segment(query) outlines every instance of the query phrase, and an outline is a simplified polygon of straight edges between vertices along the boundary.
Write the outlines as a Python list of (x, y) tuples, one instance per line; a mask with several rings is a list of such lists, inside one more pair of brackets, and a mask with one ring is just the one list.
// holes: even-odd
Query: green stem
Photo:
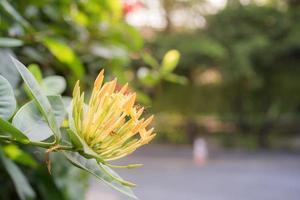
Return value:
[(131, 169), (138, 168), (143, 166), (143, 164), (132, 164), (124, 166), (118, 165), (113, 165), (108, 163), (104, 164), (112, 168), (127, 169)]
[(74, 147), (72, 146), (60, 145), (59, 148), (61, 150), (65, 150), (70, 151), (74, 150)]
[(10, 137), (8, 136), (0, 135), (0, 139), (9, 140), (10, 140)]
[[(39, 147), (48, 149), (49, 148), (55, 145), (55, 142), (50, 143), (42, 142), (29, 141), (27, 144), (26, 142), (26, 144)], [(23, 143), (19, 141), (12, 138), (8, 136), (0, 135), (0, 139), (13, 142), (16, 142)], [(59, 150), (72, 150), (74, 149), (73, 146), (59, 145)]]

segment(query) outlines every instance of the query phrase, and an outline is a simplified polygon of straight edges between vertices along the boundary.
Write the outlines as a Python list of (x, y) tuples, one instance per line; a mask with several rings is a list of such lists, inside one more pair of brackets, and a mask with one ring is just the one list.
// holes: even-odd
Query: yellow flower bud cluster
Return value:
[(80, 90), (79, 81), (75, 86), (73, 93), (72, 113), (75, 128), (77, 133), (95, 153), (106, 161), (119, 159), (131, 153), (141, 146), (146, 144), (154, 138), (153, 128), (148, 129), (148, 126), (153, 119), (153, 115), (148, 118), (140, 118), (145, 108), (135, 105), (136, 94), (128, 91), (128, 84), (126, 84), (119, 90), (117, 90), (117, 81), (115, 79), (102, 85), (104, 77), (104, 71), (102, 70), (95, 81), (93, 90), (88, 105), (84, 105), (84, 94)]

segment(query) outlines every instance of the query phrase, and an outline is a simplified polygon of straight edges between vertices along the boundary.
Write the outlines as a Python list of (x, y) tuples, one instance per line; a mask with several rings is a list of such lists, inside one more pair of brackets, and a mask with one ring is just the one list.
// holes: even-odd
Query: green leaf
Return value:
[(28, 69), (33, 75), (38, 82), (39, 84), (43, 79), (42, 73), (40, 67), (36, 64), (30, 64), (28, 67)]
[(159, 64), (155, 58), (151, 55), (148, 53), (143, 53), (142, 56), (143, 61), (150, 66), (155, 69), (159, 68), (160, 65)]
[(16, 109), (16, 101), (13, 90), (10, 84), (4, 77), (0, 75), (0, 117), (7, 120), (11, 118)]
[(20, 15), (10, 3), (6, 0), (0, 0), (0, 5), (2, 5), (2, 6), (7, 12), (8, 13), (18, 22), (23, 26), (27, 28), (31, 28), (30, 24)]
[(55, 135), (56, 139), (56, 140), (60, 140), (61, 136), (61, 133), (57, 125), (54, 115), (54, 113), (49, 102), (47, 98), (43, 93), (37, 81), (24, 65), (16, 59), (12, 57), (11, 58), (14, 64), (30, 91), (40, 110), (42, 114), (45, 118), (49, 126)]
[(171, 82), (184, 85), (188, 83), (188, 79), (184, 76), (177, 75), (172, 73), (168, 74), (166, 74), (163, 78), (168, 81)]
[(105, 1), (104, 3), (103, 1), (104, 8), (110, 11), (108, 12), (111, 14), (111, 18), (116, 21), (117, 21), (118, 19), (119, 21), (122, 16), (122, 5), (120, 1)]
[(77, 79), (81, 79), (83, 76), (85, 72), (84, 67), (81, 62), (80, 60), (72, 49), (66, 44), (58, 40), (50, 38), (44, 38), (43, 41), (43, 43), (50, 51), (59, 61), (67, 66), (72, 72), (75, 75)]
[(137, 74), (138, 77), (141, 82), (147, 86), (153, 86), (159, 83), (160, 79), (160, 74), (156, 71), (153, 70), (149, 70), (149, 69), (145, 67), (142, 67), (138, 69)]
[(67, 132), (73, 146), (79, 150), (82, 150), (84, 155), (89, 158), (96, 158), (100, 159), (99, 161), (103, 162), (103, 160), (99, 158), (98, 157), (97, 155), (87, 144), (79, 135), (73, 126), (73, 119), (71, 118), (69, 118), (69, 121), (70, 129), (67, 129)]
[(79, 149), (83, 150), (84, 148), (84, 144), (82, 140), (75, 132), (70, 129), (67, 129), (67, 132), (71, 142), (74, 147), (79, 150)]
[(132, 51), (136, 51), (134, 52), (140, 51), (143, 46), (144, 41), (142, 35), (141, 37), (140, 31), (139, 31), (135, 28), (125, 23), (121, 24), (119, 24), (120, 31), (122, 34), (122, 39), (123, 39), (122, 43), (127, 45), (126, 46)]
[[(137, 198), (132, 191), (129, 186), (125, 186), (111, 176), (107, 174), (105, 170), (101, 168), (95, 159), (87, 159), (79, 154), (80, 153), (70, 152), (63, 152), (63, 153), (70, 162), (74, 165), (90, 173), (113, 188), (132, 198), (137, 199)], [(114, 176), (119, 178), (119, 177), (114, 171)]]
[[(50, 128), (39, 110), (35, 101), (30, 101), (21, 107), (14, 117), (12, 123), (16, 127), (24, 133), (30, 140), (35, 141), (42, 141), (52, 136), (54, 132)], [(50, 103), (55, 116), (56, 124), (57, 127), (60, 127), (65, 117), (66, 113), (64, 105), (61, 96), (47, 96)]]
[(23, 45), (23, 41), (18, 39), (10, 38), (0, 37), (0, 47), (18, 47)]
[[(32, 74), (39, 84), (40, 84), (43, 78), (42, 75), (42, 73), (38, 65), (34, 64), (30, 64), (28, 67), (28, 69)], [(27, 96), (31, 99), (33, 99), (33, 97), (31, 93), (29, 88), (25, 85), (23, 85), (24, 90)]]
[(59, 95), (63, 93), (65, 91), (66, 87), (66, 83), (65, 79), (61, 76), (50, 76), (43, 79), (42, 84), (41, 84), (44, 91), (47, 95)]
[(29, 143), (29, 141), (27, 137), (19, 130), (12, 125), (12, 124), (1, 118), (0, 119), (0, 129), (2, 132), (9, 133), (12, 137), (14, 139), (20, 142), (25, 144)]
[(6, 170), (12, 179), (13, 182), (16, 188), (16, 190), (20, 199), (25, 200), (35, 199), (35, 193), (26, 178), (22, 172), (18, 167), (18, 166), (5, 156), (3, 152), (0, 147), (0, 157)]
[(114, 179), (119, 182), (123, 185), (126, 186), (133, 187), (137, 186), (135, 184), (124, 180), (114, 171), (109, 167), (101, 163), (98, 163), (101, 169), (110, 176)]
[(10, 144), (8, 145), (3, 146), (3, 150), (8, 157), (18, 163), (21, 164), (31, 167), (36, 168), (38, 165), (38, 163), (34, 160), (32, 156), (18, 147), (17, 145)]
[(163, 59), (160, 71), (162, 74), (166, 74), (171, 72), (175, 69), (178, 64), (180, 58), (180, 54), (179, 51), (175, 50), (169, 50), (165, 55)]
[(13, 52), (9, 49), (0, 49), (0, 75), (1, 75), (7, 79), (13, 88), (16, 88), (18, 85), (20, 78), (20, 76), (16, 68), (12, 67), (13, 64), (11, 58), (10, 60), (10, 55), (13, 55)]

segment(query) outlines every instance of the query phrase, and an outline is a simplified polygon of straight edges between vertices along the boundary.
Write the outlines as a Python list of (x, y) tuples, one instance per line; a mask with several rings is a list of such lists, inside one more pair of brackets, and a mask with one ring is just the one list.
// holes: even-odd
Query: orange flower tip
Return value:
[(149, 125), (153, 120), (154, 119), (154, 115), (152, 115), (143, 123), (147, 124), (145, 126)]
[(116, 76), (113, 80), (113, 81), (117, 82), (117, 78)]
[(133, 132), (137, 132), (140, 128), (142, 125), (142, 123), (137, 123), (133, 129)]
[(142, 118), (140, 121), (142, 124), (145, 120), (145, 118)]
[(114, 78), (113, 80), (108, 83), (112, 89), (114, 91), (117, 84), (117, 78)]
[(120, 90), (119, 92), (122, 94), (125, 94), (128, 88), (128, 83), (126, 83)]
[(150, 141), (151, 140), (158, 134), (154, 133), (150, 135), (150, 139), (151, 137)]
[(154, 115), (152, 115), (148, 118), (151, 118), (152, 121), (154, 119)]
[(149, 141), (153, 139), (156, 135), (156, 133), (154, 133), (148, 136), (149, 140)]
[(152, 128), (148, 130), (148, 134), (151, 135), (151, 134), (154, 130), (153, 126)]
[(132, 93), (130, 99), (131, 97), (130, 103), (131, 101), (131, 106), (133, 106), (135, 102), (136, 98), (136, 93)]
[(143, 139), (140, 141), (142, 145), (148, 144), (156, 135), (157, 134), (153, 134), (145, 139)]
[(143, 107), (142, 107), (137, 111), (136, 115), (138, 119), (143, 113), (145, 108)]
[(141, 107), (137, 112), (135, 118), (138, 119), (142, 114), (144, 110), (144, 107)]
[(104, 70), (101, 70), (96, 79), (94, 85), (94, 87), (99, 88), (100, 88), (100, 87), (102, 84), (104, 77)]
[(135, 100), (136, 96), (136, 93), (134, 93), (136, 92), (132, 93), (132, 95), (134, 98)]
[(134, 105), (136, 97), (136, 95), (134, 92), (129, 98), (127, 102), (126, 101), (124, 108), (125, 106), (125, 110), (128, 112), (126, 113), (130, 113), (131, 109)]

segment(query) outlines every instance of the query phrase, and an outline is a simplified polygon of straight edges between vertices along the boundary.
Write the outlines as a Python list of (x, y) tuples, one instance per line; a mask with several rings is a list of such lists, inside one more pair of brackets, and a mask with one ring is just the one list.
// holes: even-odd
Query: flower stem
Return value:
[[(32, 141), (30, 141), (26, 144), (33, 146), (35, 146), (43, 148), (47, 148), (47, 149), (51, 147), (56, 144), (54, 142), (50, 143), (42, 142)], [(23, 143), (19, 141), (13, 138), (12, 138), (9, 136), (0, 135), (0, 140), (4, 140), (14, 142)], [(62, 150), (72, 150), (73, 148), (73, 146), (60, 145), (59, 144), (57, 149)]]

